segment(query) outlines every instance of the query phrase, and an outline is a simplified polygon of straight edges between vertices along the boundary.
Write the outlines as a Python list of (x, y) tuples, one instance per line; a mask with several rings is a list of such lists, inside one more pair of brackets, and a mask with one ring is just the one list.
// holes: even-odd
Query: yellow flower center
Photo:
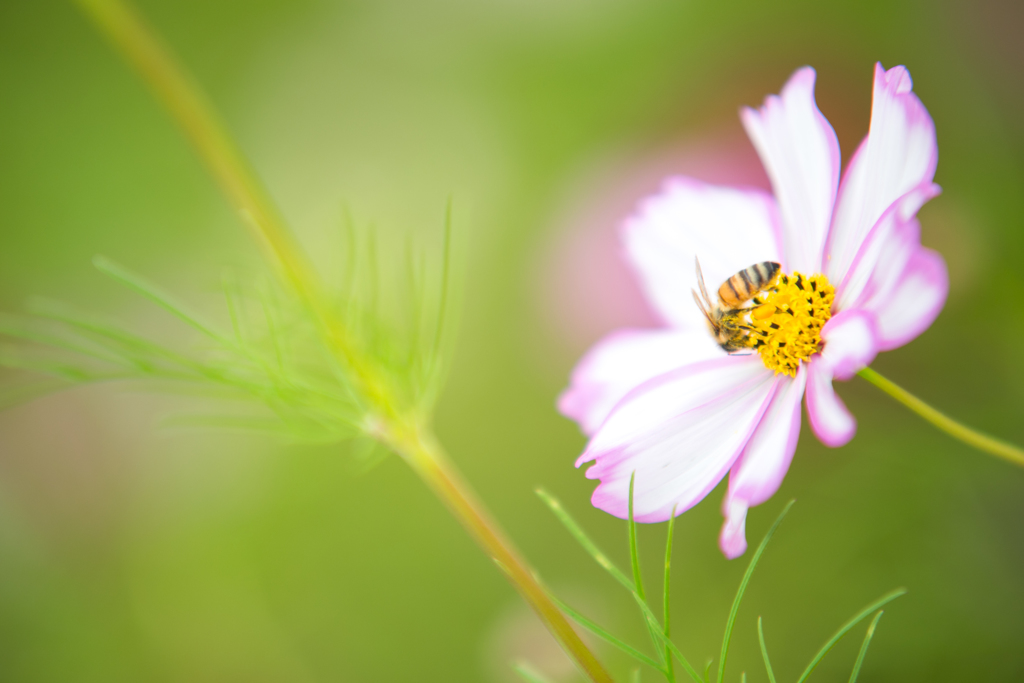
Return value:
[(824, 275), (818, 274), (807, 277), (795, 271), (792, 275), (781, 274), (772, 286), (755, 297), (746, 326), (748, 330), (747, 344), (756, 349), (766, 367), (779, 373), (795, 376), (800, 363), (822, 349), (821, 329), (830, 318), (835, 289)]

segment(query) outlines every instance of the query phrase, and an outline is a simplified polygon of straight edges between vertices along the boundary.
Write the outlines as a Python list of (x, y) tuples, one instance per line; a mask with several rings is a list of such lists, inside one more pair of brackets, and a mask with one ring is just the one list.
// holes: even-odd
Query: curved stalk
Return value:
[(397, 405), (386, 385), (349, 341), (343, 326), (321, 296), (320, 286), (281, 215), (207, 99), (139, 15), (125, 0), (75, 0), (138, 72), (178, 123), (228, 198), (255, 235), (282, 279), (291, 286), (314, 314), (328, 345), (353, 375), (363, 399), (381, 421), (376, 437), (397, 451), (453, 513), (488, 556), (492, 558), (535, 611), (587, 678), (596, 683), (609, 683), (613, 681), (539, 583), (532, 569), (526, 564), (430, 434), (422, 428), (410, 427), (409, 409)]
[(973, 447), (1017, 465), (1024, 467), (1024, 449), (984, 434), (968, 427), (950, 418), (870, 368), (864, 368), (857, 374), (879, 388), (944, 432)]
[(415, 430), (393, 432), (386, 437), (387, 442), (413, 468), (455, 515), (478, 544), (506, 575), (523, 598), (530, 604), (549, 630), (590, 680), (611, 683), (612, 679), (576, 633), (540, 583), (532, 569), (528, 566), (450, 461), (434, 438), (427, 431)]

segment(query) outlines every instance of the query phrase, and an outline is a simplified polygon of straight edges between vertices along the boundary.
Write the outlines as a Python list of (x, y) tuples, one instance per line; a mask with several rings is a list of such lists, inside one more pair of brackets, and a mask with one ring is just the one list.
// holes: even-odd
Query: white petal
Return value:
[(869, 254), (876, 250), (874, 235), (883, 233), (884, 246), (877, 255), (874, 270), (860, 269), (856, 259), (844, 286), (837, 293), (837, 309), (860, 308), (874, 312), (880, 311), (884, 307), (901, 280), (912, 257), (922, 248), (920, 244), (920, 225), (916, 217), (904, 222), (889, 223), (889, 216), (895, 212), (887, 212), (872, 231), (861, 252)]
[(919, 247), (908, 260), (900, 276), (892, 288), (872, 303), (875, 315), (879, 350), (888, 350), (899, 347), (913, 339), (930, 326), (941, 310), (948, 293), (948, 277), (944, 260), (934, 251)]
[(723, 503), (723, 512), (726, 518), (719, 538), (720, 548), (730, 560), (744, 553), (747, 546), (745, 536), (745, 520), (748, 507), (764, 503), (777, 491), (789, 467), (796, 448), (801, 422), (800, 410), (807, 376), (806, 368), (801, 367), (795, 378), (780, 376), (776, 378), (777, 387), (774, 397), (741, 456), (733, 466), (729, 476), (729, 488)]
[(783, 250), (787, 271), (797, 270), (809, 274), (821, 272), (823, 248), (831, 218), (839, 178), (840, 154), (837, 139), (833, 129), (817, 107), (814, 98), (815, 71), (808, 66), (796, 71), (778, 96), (769, 96), (759, 110), (747, 108), (741, 112), (742, 121), (764, 164), (773, 186), (783, 219)]
[(801, 422), (801, 405), (807, 378), (806, 368), (802, 366), (794, 379), (780, 374), (776, 379), (778, 388), (771, 404), (747, 445), (742, 456), (734, 465), (730, 473), (728, 498), (733, 499), (742, 499), (750, 506), (760, 505), (769, 499), (778, 489), (787, 471), (796, 448)]
[(865, 306), (869, 300), (885, 295), (894, 287), (911, 255), (920, 247), (920, 227), (915, 217), (905, 221), (899, 218), (898, 205), (894, 204), (881, 217), (868, 234), (855, 257), (844, 280), (838, 284), (834, 310), (846, 310)]
[(685, 332), (670, 330), (623, 330), (610, 335), (598, 343), (582, 358), (573, 371), (569, 387), (559, 397), (558, 405), (560, 412), (579, 423), (584, 433), (591, 436), (603, 422), (612, 409), (628, 392), (654, 377), (686, 365), (724, 355), (724, 351), (716, 344), (707, 330)]
[(822, 353), (813, 357), (808, 365), (808, 375), (806, 393), (808, 415), (813, 431), (824, 444), (831, 447), (842, 446), (852, 438), (856, 430), (856, 422), (834, 390), (832, 384), (834, 378), (849, 380), (856, 372), (870, 364), (878, 352), (878, 337), (875, 318), (871, 313), (861, 310), (851, 310), (838, 313), (823, 327), (821, 335), (825, 345)]
[[(907, 220), (915, 214), (922, 204), (938, 193), (938, 187), (932, 183), (938, 156), (934, 125), (927, 111), (912, 90), (912, 82), (906, 67), (898, 66), (886, 71), (880, 64), (876, 64), (870, 130), (848, 166), (840, 189), (826, 251), (826, 273), (833, 283), (843, 282), (869, 232), (891, 205), (898, 204), (897, 220)], [(860, 267), (872, 270), (874, 260), (861, 258)]]
[(780, 260), (780, 228), (774, 198), (761, 191), (713, 186), (688, 178), (679, 177), (669, 179), (658, 194), (645, 200), (623, 226), (623, 238), (628, 256), (638, 273), (649, 300), (665, 320), (675, 327), (706, 330), (706, 322), (692, 298), (691, 290), (698, 288), (694, 260), (699, 257), (709, 294), (714, 297), (719, 286), (731, 276), (754, 263)]
[(820, 355), (812, 360), (812, 364), (819, 366), (827, 366), (829, 373), (840, 380), (848, 380), (873, 361), (878, 351), (876, 323), (874, 316), (864, 311), (852, 310), (838, 313), (822, 328), (821, 337), (824, 343), (824, 349)]
[(593, 438), (576, 466), (595, 459), (597, 463), (587, 471), (587, 477), (602, 480), (591, 499), (595, 506), (619, 517), (627, 517), (629, 480), (634, 471), (636, 476), (634, 506), (636, 520), (644, 522), (664, 521), (675, 507), (677, 514), (700, 501), (722, 478), (742, 450), (768, 404), (774, 390), (773, 374), (765, 368), (758, 356), (727, 356), (685, 367), (652, 379), (625, 397), (615, 408)]

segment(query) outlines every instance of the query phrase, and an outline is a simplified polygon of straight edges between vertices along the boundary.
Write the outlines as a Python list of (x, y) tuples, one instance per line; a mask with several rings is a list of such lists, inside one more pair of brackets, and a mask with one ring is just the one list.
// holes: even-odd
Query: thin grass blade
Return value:
[[(700, 683), (701, 677), (694, 668), (688, 661), (676, 645), (659, 630), (655, 632), (663, 647), (667, 649), (677, 660), (695, 683)], [(640, 600), (637, 594), (633, 591), (633, 596), (645, 617), (650, 622), (657, 623), (656, 618), (646, 603)]]
[(776, 683), (776, 681), (767, 651), (764, 637), (761, 617), (759, 615), (758, 620), (758, 634), (760, 647), (766, 670), (770, 683)]
[(617, 638), (554, 596), (550, 596), (557, 606), (571, 618), (590, 632), (637, 660), (654, 668), (659, 671), (663, 671), (662, 667), (658, 662), (621, 640)]
[(863, 642), (851, 673), (849, 683), (856, 683), (863, 662), (879, 621), (884, 612), (881, 609), (875, 616), (868, 628)]
[(635, 472), (632, 473), (630, 480), (628, 498), (628, 525), (630, 556), (635, 589), (641, 600), (646, 600), (642, 577), (639, 564), (636, 534), (636, 527), (633, 510), (634, 492)]
[[(663, 632), (666, 640), (670, 639), (670, 594), (671, 562), (674, 524), (676, 508), (674, 505), (667, 527), (667, 535), (664, 568), (663, 591)], [(671, 651), (666, 645), (665, 652), (666, 671), (669, 683), (675, 683), (675, 679)]]
[(848, 621), (829, 639), (812, 660), (796, 683), (803, 683), (824, 657), (842, 638), (845, 634), (869, 615), (886, 604), (906, 593), (906, 589), (901, 588), (890, 592), (866, 607)]
[(597, 563), (607, 571), (621, 584), (631, 592), (636, 592), (633, 583), (607, 557), (589, 538), (581, 528), (562, 506), (559, 500), (542, 488), (538, 488), (535, 492), (550, 509), (571, 534)]
[(629, 489), (628, 506), (628, 531), (631, 565), (634, 580), (636, 599), (647, 609), (643, 609), (647, 629), (659, 660), (662, 664), (671, 663), (671, 658), (666, 659), (663, 648), (659, 646), (660, 634), (662, 627), (656, 618), (648, 618), (647, 614), (652, 614), (647, 604), (640, 567), (638, 554), (636, 528), (633, 509), (633, 498), (635, 475), (635, 471), (631, 476)]
[(742, 579), (732, 605), (725, 629), (720, 656), (717, 679), (719, 683), (723, 683), (728, 651), (732, 633), (740, 604), (750, 579), (759, 560), (773, 535), (795, 502), (795, 500), (790, 500), (779, 515), (761, 542), (754, 554)]

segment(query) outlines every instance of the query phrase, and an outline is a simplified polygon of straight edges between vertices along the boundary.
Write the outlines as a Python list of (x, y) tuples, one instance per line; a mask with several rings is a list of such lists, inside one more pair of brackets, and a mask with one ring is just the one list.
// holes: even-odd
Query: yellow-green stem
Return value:
[(858, 373), (863, 378), (878, 387), (941, 430), (975, 448), (1020, 466), (1024, 467), (1024, 449), (986, 435), (970, 428), (950, 418), (921, 400), (870, 368), (865, 368)]
[(319, 284), (281, 215), (206, 98), (138, 14), (123, 0), (75, 0), (130, 62), (171, 113), (234, 206), (257, 237), (281, 277), (314, 312), (330, 347), (355, 375), (366, 402), (384, 421), (379, 438), (397, 451), (441, 499), (524, 597), (584, 674), (594, 683), (609, 683), (613, 681), (539, 583), (533, 573), (427, 431), (408, 427), (407, 411), (396, 405), (387, 387), (348, 340), (344, 328), (322, 297)]
[(402, 430), (388, 435), (387, 440), (390, 446), (401, 455), (445, 503), (483, 550), (508, 577), (522, 597), (530, 604), (549, 630), (590, 680), (611, 683), (612, 679), (552, 601), (532, 570), (520, 556), (518, 552), (469, 487), (433, 437), (423, 430)]

